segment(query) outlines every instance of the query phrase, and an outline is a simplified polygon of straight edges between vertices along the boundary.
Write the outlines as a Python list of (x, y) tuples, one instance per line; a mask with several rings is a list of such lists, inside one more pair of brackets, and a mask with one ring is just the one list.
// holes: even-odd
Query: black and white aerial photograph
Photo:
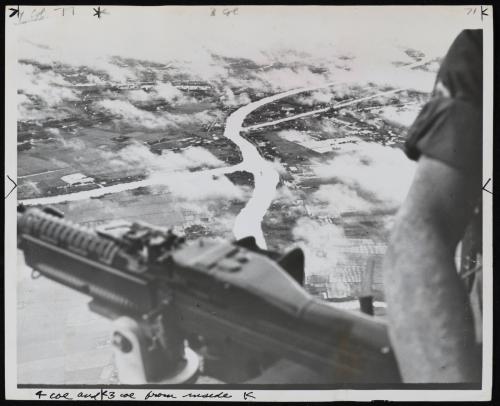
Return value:
[(492, 381), (492, 196), (493, 11), (491, 6), (13, 6), (6, 6), (5, 267), (7, 397), (12, 399), (302, 401), (365, 400), (489, 400)]

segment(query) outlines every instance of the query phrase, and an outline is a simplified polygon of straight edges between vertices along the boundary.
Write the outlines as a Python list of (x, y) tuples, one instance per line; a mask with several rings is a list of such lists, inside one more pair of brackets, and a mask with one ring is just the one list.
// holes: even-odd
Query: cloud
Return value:
[(293, 238), (297, 241), (297, 245), (303, 249), (305, 256), (305, 268), (306, 274), (330, 274), (334, 272), (336, 266), (346, 261), (346, 257), (342, 249), (347, 243), (342, 227), (332, 224), (321, 224), (314, 220), (305, 217), (298, 220), (293, 230)]
[[(466, 26), (471, 29), (470, 19), (465, 20), (462, 9), (447, 6), (436, 10), (424, 7), (251, 7), (239, 7), (240, 14), (235, 19), (211, 15), (211, 7), (160, 7), (152, 12), (151, 8), (123, 7), (110, 7), (105, 25), (99, 19), (90, 19), (84, 8), (76, 7), (70, 24), (58, 24), (55, 30), (53, 17), (31, 24), (23, 24), (16, 27), (18, 58), (28, 58), (47, 63), (59, 62), (74, 66), (85, 66), (106, 73), (112, 81), (121, 82), (137, 79), (138, 72), (130, 66), (118, 66), (111, 57), (116, 56), (169, 64), (169, 72), (181, 73), (214, 83), (225, 83), (232, 76), (242, 76), (219, 56), (230, 58), (246, 58), (262, 66), (277, 64), (295, 64), (326, 68), (329, 76), (342, 81), (351, 75), (353, 81), (375, 81), (395, 83), (403, 82), (412, 86), (420, 86), (417, 76), (424, 74), (415, 70), (412, 78), (390, 68), (393, 61), (410, 63), (416, 61), (405, 52), (409, 47), (424, 52), (427, 57), (442, 57), (457, 34)], [(305, 72), (275, 72), (269, 74), (271, 81), (277, 81), (280, 88), (287, 86), (287, 79), (291, 79), (289, 88), (304, 83), (297, 80), (302, 76), (307, 83), (316, 75)], [(240, 79), (246, 80), (249, 89), (264, 90), (261, 85), (269, 82), (247, 77)], [(299, 28), (307, 26), (307, 35)], [(432, 86), (434, 74), (428, 75)], [(256, 76), (266, 72), (258, 71)], [(425, 35), (421, 34), (425, 25)], [(479, 26), (481, 22), (471, 23)], [(83, 32), (87, 35), (76, 35)]]
[(286, 176), (289, 172), (281, 162), (282, 161), (278, 158), (274, 158), (274, 159), (271, 163), (271, 164), (281, 177)]
[(138, 102), (146, 102), (151, 100), (152, 99), (151, 94), (141, 89), (137, 89), (139, 90), (131, 90), (127, 92), (127, 99), (130, 100)]
[[(16, 27), (21, 37), (29, 40), (35, 38), (43, 45), (59, 49), (62, 57), (72, 60), (76, 57), (93, 59), (97, 56), (114, 54), (163, 62), (194, 59), (204, 61), (206, 53), (213, 52), (229, 57), (245, 57), (262, 62), (272, 61), (285, 55), (293, 60), (289, 53), (280, 51), (290, 49), (295, 50), (294, 60), (303, 60), (305, 52), (311, 56), (331, 56), (336, 48), (352, 54), (361, 52), (373, 54), (385, 54), (387, 50), (401, 44), (424, 50), (428, 54), (442, 54), (458, 32), (466, 25), (480, 26), (480, 22), (470, 22), (460, 8), (444, 7), (439, 10), (423, 7), (251, 7), (239, 7), (239, 15), (235, 18), (211, 15), (211, 7), (160, 7), (156, 9), (129, 7), (108, 7), (106, 24), (95, 18), (89, 17), (84, 8), (76, 7), (70, 24), (61, 24), (54, 31), (54, 22), (49, 19), (32, 24), (26, 24)], [(26, 42), (22, 48), (29, 46), (41, 52), (47, 50)], [(300, 27), (307, 27), (307, 36), (303, 31)], [(88, 36), (75, 33), (87, 32)], [(149, 41), (145, 47), (144, 38)], [(421, 34), (425, 25), (425, 35)]]
[(50, 70), (41, 70), (30, 64), (23, 64), (18, 64), (18, 90), (24, 94), (30, 96), (34, 96), (38, 98), (40, 102), (49, 107), (54, 107), (65, 101), (78, 99), (78, 93), (72, 89), (65, 87), (71, 85), (63, 77)]
[(127, 100), (113, 99), (106, 99), (94, 103), (95, 109), (103, 109), (110, 114), (116, 115), (118, 119), (130, 126), (137, 128), (145, 128), (153, 130), (177, 129), (181, 126), (203, 125), (212, 122), (218, 116), (217, 112), (213, 112), (205, 110), (192, 114), (175, 114), (167, 112), (162, 112), (156, 114), (139, 108), (135, 106)]
[(138, 128), (159, 129), (175, 128), (177, 125), (173, 120), (169, 120), (170, 115), (164, 114), (160, 116), (136, 107), (129, 102), (124, 100), (113, 100), (107, 99), (96, 102), (96, 105), (111, 114), (119, 116), (121, 120), (130, 125)]
[(60, 108), (65, 102), (78, 100), (79, 96), (79, 92), (69, 88), (70, 84), (60, 75), (50, 70), (42, 70), (31, 64), (19, 63), (17, 73), (17, 83), (18, 97), (17, 101), (18, 115), (18, 120), (36, 120), (50, 117), (59, 118), (63, 118), (69, 114)]
[(93, 148), (89, 151), (89, 146), (83, 141), (75, 137), (69, 138), (54, 134), (63, 147), (73, 150), (71, 156), (78, 155), (81, 150), (86, 150), (86, 160), (80, 159), (76, 162), (84, 172), (95, 171), (95, 162), (99, 159), (99, 173), (131, 174), (135, 176), (139, 174), (157, 178), (158, 183), (162, 183), (164, 179), (176, 173), (223, 168), (226, 164), (217, 158), (209, 151), (201, 147), (189, 147), (180, 152), (175, 152), (168, 150), (164, 150), (161, 155), (151, 152), (147, 146), (138, 142), (134, 142), (117, 151), (112, 151)]
[(104, 80), (103, 80), (98, 76), (94, 74), (87, 74), (86, 76), (86, 80), (88, 84), (102, 85), (106, 83)]
[(311, 142), (311, 138), (308, 134), (298, 130), (282, 130), (278, 132), (278, 136), (290, 142), (292, 142), (300, 144), (304, 143)]
[(171, 84), (169, 83), (160, 83), (154, 87), (155, 91), (158, 95), (161, 98), (167, 101), (173, 101), (177, 99), (179, 99), (183, 97), (183, 92)]
[[(53, 133), (53, 134), (62, 145), (64, 148), (68, 148), (73, 150), (76, 151), (80, 151), (87, 150), (88, 146), (81, 140), (77, 138), (66, 138), (55, 133)], [(100, 150), (96, 149), (96, 150), (98, 154)]]
[(328, 136), (328, 138), (343, 138), (350, 135), (349, 134), (348, 130), (343, 126), (335, 122), (331, 119), (327, 117), (322, 117), (322, 118), (313, 122), (312, 127)]
[(226, 87), (222, 95), (222, 101), (225, 106), (232, 107), (236, 107), (247, 104), (251, 102), (251, 100), (247, 93), (243, 92), (237, 95), (234, 94), (232, 90), (228, 87)]
[(222, 60), (218, 59), (214, 59), (210, 51), (205, 50), (199, 54), (193, 54), (189, 61), (184, 60), (182, 63), (178, 62), (176, 63), (177, 67), (187, 74), (197, 79), (209, 82), (220, 83), (221, 79), (229, 77), (229, 72)]
[(297, 98), (296, 101), (303, 105), (312, 106), (320, 103), (322, 104), (331, 103), (333, 98), (334, 94), (330, 88), (326, 88), (324, 89), (312, 92), (309, 96), (302, 96)]
[(215, 111), (206, 110), (196, 113), (192, 114), (180, 114), (162, 113), (169, 121), (174, 123), (179, 126), (196, 126), (206, 125), (211, 123), (215, 120), (220, 120), (222, 116), (220, 112), (216, 110)]
[(151, 152), (145, 145), (138, 143), (134, 143), (113, 154), (114, 153), (107, 152), (108, 158), (112, 158), (120, 165), (127, 167), (141, 168), (146, 170), (151, 174), (159, 172), (162, 173), (185, 171), (202, 168), (204, 169), (211, 168), (216, 168), (226, 165), (207, 150), (200, 147), (190, 147), (181, 152), (175, 152), (166, 150), (160, 155)]
[(90, 62), (88, 66), (98, 71), (103, 72), (108, 75), (109, 79), (113, 82), (120, 83), (124, 83), (128, 81), (135, 80), (137, 79), (137, 75), (130, 69), (118, 66), (107, 58), (97, 58)]
[(362, 212), (372, 210), (374, 206), (373, 202), (371, 202), (360, 196), (356, 190), (344, 184), (339, 183), (331, 185), (321, 185), (318, 191), (312, 194), (312, 200), (318, 202), (318, 204), (312, 206), (312, 211), (318, 215), (325, 215), (335, 217), (345, 212), (358, 211)]
[(190, 201), (198, 201), (208, 199), (233, 200), (244, 200), (244, 194), (242, 189), (236, 186), (225, 176), (214, 176), (209, 173), (177, 173), (173, 175), (166, 177), (162, 182), (177, 198)]
[[(342, 148), (336, 157), (326, 162), (318, 163), (313, 169), (318, 177), (334, 184), (340, 184), (344, 186), (331, 189), (332, 195), (331, 204), (335, 205), (334, 196), (338, 199), (340, 194), (344, 195), (344, 202), (348, 202), (352, 206), (357, 206), (354, 202), (356, 198), (355, 191), (361, 197), (368, 201), (373, 201), (374, 207), (397, 208), (405, 198), (413, 177), (415, 168), (415, 163), (407, 158), (401, 149), (384, 146), (376, 143), (360, 141), (355, 144), (342, 144)], [(330, 196), (327, 189), (318, 194), (322, 199)], [(364, 207), (364, 203), (360, 201), (358, 207)]]
[(181, 106), (187, 104), (194, 104), (199, 103), (197, 99), (189, 96), (184, 92), (168, 82), (160, 82), (153, 86), (148, 92), (143, 89), (133, 90), (127, 92), (127, 98), (132, 101), (143, 102), (157, 101), (162, 100), (167, 102), (171, 106)]
[(264, 70), (266, 71), (258, 73), (258, 79), (260, 79), (269, 90), (280, 91), (303, 87), (307, 86), (320, 85), (326, 83), (328, 79), (324, 75), (313, 73), (308, 67), (292, 68), (287, 68)]
[(24, 104), (30, 104), (31, 102), (31, 101), (25, 94), (19, 93), (17, 94), (18, 106)]
[(54, 128), (48, 127), (50, 128), (45, 128), (45, 131), (50, 135), (56, 137), (60, 135), (60, 130), (58, 128)]
[[(17, 110), (18, 120), (24, 121), (26, 120), (33, 119), (33, 112), (38, 112), (31, 100), (24, 94), (18, 92), (17, 97)], [(39, 117), (39, 112), (38, 115)]]

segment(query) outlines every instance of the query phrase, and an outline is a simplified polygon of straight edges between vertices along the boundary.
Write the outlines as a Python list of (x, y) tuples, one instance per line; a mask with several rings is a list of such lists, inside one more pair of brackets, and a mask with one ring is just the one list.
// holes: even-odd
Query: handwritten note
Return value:
[(75, 11), (73, 6), (69, 7), (59, 7), (54, 9), (54, 11), (60, 11), (62, 16), (65, 16), (66, 11), (67, 12), (71, 13), (71, 15), (75, 15)]
[(18, 14), (17, 12), (18, 20), (18, 24), (24, 24), (43, 20), (47, 18), (48, 14), (45, 7), (41, 8), (33, 8), (30, 12), (26, 12), (22, 9), (18, 9)]
[(466, 7), (466, 11), (467, 15), (479, 15), (481, 19), (482, 22), (484, 18), (485, 17), (489, 16), (488, 11), (488, 7), (484, 6), (480, 6), (479, 8), (477, 7)]
[(15, 16), (18, 16), (19, 18), (19, 12), (20, 10), (18, 5), (16, 8), (9, 8), (9, 10), (11, 13), (10, 15), (9, 13), (9, 18), (11, 18)]
[[(44, 7), (22, 7), (18, 6), (15, 8), (9, 8), (10, 12), (9, 17), (16, 21), (13, 23), (17, 25), (31, 23), (56, 17), (62, 18), (63, 17), (68, 18), (77, 14), (74, 6)], [(93, 7), (84, 8), (80, 8), (79, 12), (88, 13), (100, 19), (101, 19), (104, 14), (109, 14), (107, 10), (98, 6), (97, 8)]]
[(258, 399), (255, 391), (229, 391), (213, 390), (209, 391), (203, 390), (173, 390), (169, 391), (163, 390), (140, 390), (118, 389), (76, 390), (56, 390), (40, 389), (35, 392), (34, 398), (38, 400), (94, 400), (98, 401), (113, 400), (197, 400), (201, 400), (205, 399), (214, 400), (250, 401)]
[(102, 15), (107, 13), (105, 9), (102, 9), (102, 11), (100, 6), (96, 8), (93, 8), (94, 12), (93, 16), (95, 16), (99, 19), (100, 19)]
[(7, 199), (18, 185), (17, 184), (9, 175), (6, 175), (7, 177), (13, 185), (11, 189), (5, 197), (4, 199)]
[(219, 15), (227, 17), (231, 16), (235, 16), (238, 15), (238, 11), (239, 11), (238, 7), (230, 8), (222, 8), (224, 9), (216, 8), (212, 7), (211, 9), (210, 16), (215, 16)]
[(482, 190), (490, 194), (493, 194), (493, 192), (487, 188), (491, 181), (491, 178), (489, 178), (484, 185), (483, 184)]

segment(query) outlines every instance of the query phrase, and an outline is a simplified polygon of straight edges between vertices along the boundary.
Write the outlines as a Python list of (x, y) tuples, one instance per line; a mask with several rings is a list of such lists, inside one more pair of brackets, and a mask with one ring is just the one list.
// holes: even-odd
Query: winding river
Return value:
[[(330, 86), (335, 83), (328, 83), (320, 86), (314, 86), (291, 90), (260, 99), (241, 107), (228, 116), (225, 127), (224, 136), (235, 143), (239, 147), (242, 157), (242, 162), (234, 166), (201, 171), (205, 174), (219, 175), (231, 173), (237, 171), (246, 171), (253, 174), (254, 180), (254, 190), (251, 198), (235, 219), (233, 232), (236, 239), (248, 236), (254, 236), (259, 247), (265, 249), (266, 245), (261, 226), (262, 220), (274, 197), (279, 179), (279, 175), (273, 164), (262, 157), (254, 145), (240, 135), (245, 129), (242, 125), (246, 117), (255, 110), (265, 105), (286, 97), (296, 94)], [(90, 190), (19, 201), (25, 205), (46, 205), (95, 198), (110, 194), (136, 189), (142, 187), (160, 184), (163, 176), (168, 176), (168, 174), (157, 173), (143, 180), (118, 184)], [(274, 125), (274, 122), (260, 124), (259, 127)], [(192, 172), (191, 176), (195, 176), (201, 172)]]
[[(264, 217), (275, 195), (277, 185), (279, 181), (279, 175), (273, 163), (262, 157), (255, 146), (241, 135), (243, 131), (275, 125), (284, 122), (324, 112), (330, 109), (340, 108), (383, 95), (398, 92), (405, 89), (398, 89), (352, 100), (321, 109), (247, 127), (243, 127), (243, 122), (248, 115), (259, 108), (283, 98), (304, 92), (325, 88), (336, 84), (336, 81), (318, 86), (313, 86), (290, 90), (257, 100), (241, 107), (228, 116), (225, 127), (224, 136), (236, 144), (241, 152), (242, 160), (239, 164), (228, 167), (193, 172), (188, 176), (196, 176), (201, 173), (206, 174), (219, 175), (231, 173), (237, 171), (245, 171), (251, 173), (254, 179), (254, 192), (245, 206), (236, 217), (233, 229), (234, 238), (238, 239), (248, 236), (254, 236), (259, 247), (263, 249), (267, 248), (261, 225)], [(39, 198), (27, 199), (19, 202), (27, 205), (45, 205), (93, 198), (148, 186), (160, 184), (169, 173), (157, 173), (143, 180), (108, 186), (90, 190)]]

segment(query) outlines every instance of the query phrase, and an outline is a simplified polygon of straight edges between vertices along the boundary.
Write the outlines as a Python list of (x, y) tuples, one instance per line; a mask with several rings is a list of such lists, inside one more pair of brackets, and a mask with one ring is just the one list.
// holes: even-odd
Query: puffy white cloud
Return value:
[(159, 83), (154, 88), (159, 97), (164, 99), (168, 101), (172, 101), (176, 99), (181, 98), (183, 95), (182, 91), (176, 88), (176, 87), (169, 83)]
[(177, 67), (187, 74), (197, 79), (209, 82), (220, 83), (223, 78), (227, 78), (229, 75), (229, 71), (224, 65), (223, 61), (214, 59), (211, 54), (211, 53), (206, 50), (200, 54), (193, 54), (189, 61), (176, 62)]
[(332, 102), (333, 95), (332, 89), (327, 88), (312, 92), (310, 95), (306, 96), (298, 97), (297, 100), (300, 103), (304, 105), (311, 106), (320, 103), (328, 103)]
[(85, 150), (88, 148), (86, 144), (81, 140), (77, 138), (69, 138), (69, 139), (62, 136), (57, 136), (58, 141), (63, 145), (63, 147), (71, 149), (75, 151), (80, 151)]
[(170, 83), (166, 82), (161, 82), (154, 86), (152, 94), (154, 96), (166, 100), (170, 105), (175, 106), (179, 106), (185, 104), (193, 103), (197, 103), (197, 99), (190, 96)]
[(151, 94), (141, 89), (137, 89), (139, 90), (131, 90), (127, 92), (127, 99), (130, 100), (140, 102), (146, 102), (152, 99)]
[(272, 162), (271, 164), (274, 168), (279, 174), (280, 176), (287, 175), (288, 173), (288, 171), (278, 158), (275, 158)]
[(348, 243), (342, 228), (333, 224), (321, 224), (311, 219), (303, 217), (298, 220), (293, 230), (294, 239), (297, 241), (297, 245), (303, 249), (305, 256), (305, 268), (306, 274), (330, 274), (334, 272), (336, 265), (345, 262), (346, 258), (343, 249)]
[(170, 129), (174, 129), (184, 125), (200, 125), (212, 122), (218, 115), (208, 111), (203, 111), (192, 114), (175, 114), (167, 112), (154, 113), (138, 108), (126, 100), (112, 99), (105, 99), (95, 103), (96, 107), (105, 109), (108, 113), (116, 115), (125, 123), (137, 128), (145, 128), (155, 130)]
[(51, 72), (45, 72), (41, 73), (30, 65), (20, 65), (22, 68), (18, 71), (21, 78), (18, 96), (17, 97), (17, 119), (21, 121), (44, 120), (42, 119), (53, 118), (61, 119), (69, 116), (67, 111), (60, 108), (66, 101), (77, 100), (77, 92), (61, 86), (67, 85), (62, 78)]
[(106, 82), (99, 77), (93, 74), (89, 74), (85, 76), (88, 84), (102, 85), (106, 83)]
[(197, 103), (197, 99), (189, 96), (179, 89), (168, 82), (159, 82), (148, 91), (142, 89), (127, 91), (127, 98), (132, 101), (143, 102), (162, 100), (166, 101), (170, 106), (179, 106), (191, 103)]
[(311, 141), (311, 137), (308, 134), (301, 131), (295, 130), (291, 129), (293, 130), (282, 130), (278, 132), (278, 136), (290, 142), (300, 143), (298, 144), (306, 143)]
[[(243, 190), (235, 185), (225, 176), (215, 176), (209, 173), (200, 173), (176, 173), (165, 177), (162, 183), (167, 186), (170, 191), (178, 198), (183, 200), (196, 201), (208, 199), (235, 200), (243, 200), (244, 196)], [(154, 176), (162, 176), (158, 174)]]
[[(124, 83), (128, 81), (133, 80), (137, 78), (134, 72), (130, 69), (119, 66), (112, 62), (107, 58), (97, 58), (90, 62), (88, 66), (96, 70), (101, 71), (107, 74), (112, 82), (120, 83)], [(74, 64), (78, 66), (75, 62)]]
[(104, 109), (109, 113), (117, 115), (125, 122), (130, 125), (137, 127), (144, 127), (150, 129), (165, 129), (171, 127), (176, 127), (176, 125), (173, 121), (169, 120), (167, 115), (156, 115), (148, 111), (142, 110), (136, 107), (129, 102), (124, 100), (111, 100), (107, 99), (96, 102), (97, 106)]
[(31, 103), (31, 101), (25, 94), (19, 93), (18, 92), (17, 97), (18, 105), (27, 104)]
[[(24, 95), (37, 97), (42, 104), (51, 108), (55, 107), (65, 101), (78, 99), (78, 93), (74, 90), (69, 88), (70, 84), (61, 76), (55, 73), (51, 70), (41, 70), (30, 64), (18, 64), (17, 79), (18, 91), (23, 93)], [(29, 100), (25, 97), (17, 101), (23, 104), (28, 104)]]
[(293, 68), (270, 69), (259, 73), (257, 77), (273, 90), (277, 91), (282, 90), (288, 90), (303, 87), (324, 84), (327, 80), (324, 75), (311, 72), (307, 67)]
[(17, 109), (18, 119), (21, 120), (27, 120), (31, 118), (33, 116), (32, 111), (34, 108), (34, 106), (31, 100), (25, 95), (21, 93), (17, 93)]
[[(195, 167), (200, 165), (213, 168), (220, 167), (224, 165), (224, 163), (207, 150), (203, 148), (199, 147), (190, 147), (183, 151), (182, 154), (186, 160), (190, 161), (190, 167)], [(167, 154), (172, 154), (174, 153), (168, 150)]]
[(319, 204), (312, 206), (312, 210), (317, 214), (322, 215), (326, 215), (334, 217), (346, 212), (357, 211), (368, 211), (372, 210), (374, 206), (373, 202), (368, 201), (358, 194), (356, 190), (344, 184), (338, 183), (337, 184), (325, 185), (321, 185), (318, 191), (314, 192), (312, 196), (313, 201), (317, 201)]
[(247, 93), (243, 92), (237, 95), (235, 95), (233, 91), (228, 87), (226, 87), (223, 92), (222, 96), (222, 100), (225, 106), (234, 107), (235, 107), (247, 104), (251, 102), (251, 100)]
[(149, 173), (160, 173), (160, 177), (166, 173), (184, 171), (200, 168), (215, 168), (223, 166), (224, 163), (218, 159), (207, 150), (200, 147), (190, 147), (181, 152), (165, 151), (160, 155), (153, 153), (143, 144), (135, 143), (122, 149), (117, 153), (112, 155), (115, 160), (126, 166), (131, 167), (147, 169)]
[[(342, 148), (337, 156), (326, 162), (320, 163), (313, 168), (315, 172), (320, 178), (345, 185), (343, 189), (337, 188), (335, 192), (337, 197), (339, 192), (347, 191), (346, 187), (369, 199), (373, 199), (379, 205), (387, 207), (398, 207), (405, 198), (415, 171), (415, 163), (407, 158), (401, 149), (381, 145), (376, 143), (360, 141), (355, 144), (342, 144)], [(352, 206), (355, 195), (349, 192), (346, 197)], [(324, 197), (329, 194), (325, 192), (319, 196)]]
[(54, 136), (59, 136), (60, 134), (60, 130), (57, 128), (49, 128), (51, 127), (45, 129), (45, 130), (49, 135)]
[(340, 138), (344, 137), (349, 136), (348, 132), (347, 132), (346, 128), (340, 125), (329, 118), (324, 117), (314, 123), (316, 128), (323, 133), (329, 137), (327, 138)]

